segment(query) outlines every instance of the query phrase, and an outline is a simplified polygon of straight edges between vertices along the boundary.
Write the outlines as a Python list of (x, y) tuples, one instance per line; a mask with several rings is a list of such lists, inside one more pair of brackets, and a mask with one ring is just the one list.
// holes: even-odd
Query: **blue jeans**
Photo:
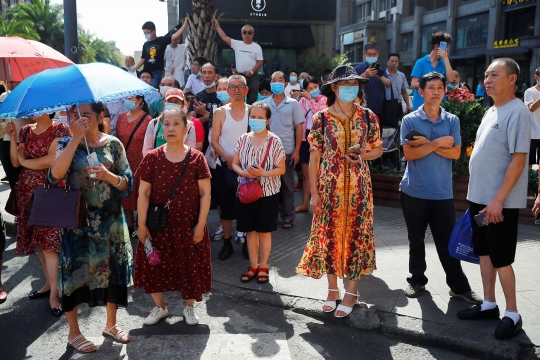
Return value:
[(159, 88), (161, 81), (163, 73), (163, 70), (156, 70), (152, 71), (152, 81), (151, 86), (152, 86), (157, 89)]

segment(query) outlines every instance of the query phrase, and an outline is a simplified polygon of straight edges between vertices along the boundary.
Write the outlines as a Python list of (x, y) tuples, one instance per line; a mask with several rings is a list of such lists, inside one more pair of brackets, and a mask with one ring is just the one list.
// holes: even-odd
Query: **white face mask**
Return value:
[(57, 119), (58, 122), (67, 123), (68, 116), (67, 115), (65, 116), (59, 115)]
[(160, 86), (160, 93), (164, 99), (166, 96), (167, 91), (172, 87), (166, 86)]

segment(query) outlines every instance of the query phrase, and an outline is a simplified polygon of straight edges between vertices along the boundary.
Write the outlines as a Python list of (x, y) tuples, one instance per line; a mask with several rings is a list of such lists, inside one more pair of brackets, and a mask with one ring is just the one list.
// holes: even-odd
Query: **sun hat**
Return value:
[(340, 65), (334, 69), (330, 75), (330, 79), (322, 85), (321, 89), (321, 93), (326, 96), (332, 91), (330, 85), (331, 84), (340, 81), (345, 80), (349, 80), (354, 79), (359, 81), (359, 85), (365, 86), (365, 85), (369, 84), (369, 79), (360, 76), (356, 72), (352, 66), (346, 65)]

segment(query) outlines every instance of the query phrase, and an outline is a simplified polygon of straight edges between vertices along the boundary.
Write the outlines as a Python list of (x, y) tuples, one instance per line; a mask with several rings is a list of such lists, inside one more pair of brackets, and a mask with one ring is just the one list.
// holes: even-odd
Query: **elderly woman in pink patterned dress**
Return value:
[(303, 212), (307, 212), (309, 208), (309, 197), (310, 193), (309, 174), (310, 147), (307, 138), (311, 128), (313, 115), (327, 108), (327, 100), (325, 96), (320, 93), (318, 81), (310, 75), (302, 81), (302, 86), (304, 90), (300, 92), (298, 100), (304, 114), (306, 120), (303, 124), (303, 137), (300, 152), (300, 161), (303, 178), (302, 199), (302, 203), (296, 210), (297, 213)]

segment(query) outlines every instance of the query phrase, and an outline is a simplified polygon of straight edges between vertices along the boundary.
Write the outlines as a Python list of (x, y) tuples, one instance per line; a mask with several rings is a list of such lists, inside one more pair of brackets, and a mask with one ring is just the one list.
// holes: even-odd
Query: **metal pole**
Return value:
[(64, 25), (65, 47), (65, 54), (69, 59), (75, 63), (78, 63), (78, 42), (77, 23), (77, 19), (76, 0), (63, 0), (64, 12)]

